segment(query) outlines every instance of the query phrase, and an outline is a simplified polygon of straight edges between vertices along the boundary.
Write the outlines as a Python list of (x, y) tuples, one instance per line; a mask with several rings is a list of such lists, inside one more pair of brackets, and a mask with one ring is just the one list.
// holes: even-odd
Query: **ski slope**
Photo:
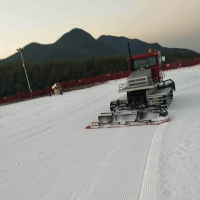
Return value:
[(124, 83), (124, 79), (112, 81), (90, 88), (68, 92), (61, 96), (45, 97), (8, 105), (0, 106), (0, 200), (128, 200), (168, 200), (177, 199), (198, 200), (200, 196), (200, 66), (196, 66), (165, 72), (165, 79), (171, 79), (175, 82), (177, 91), (174, 92), (174, 99), (169, 109), (170, 122), (152, 126), (140, 126), (123, 128), (90, 130), (84, 129), (90, 122), (95, 121), (100, 113), (109, 110), (109, 103), (111, 99), (116, 98), (122, 95), (117, 93), (119, 83)]

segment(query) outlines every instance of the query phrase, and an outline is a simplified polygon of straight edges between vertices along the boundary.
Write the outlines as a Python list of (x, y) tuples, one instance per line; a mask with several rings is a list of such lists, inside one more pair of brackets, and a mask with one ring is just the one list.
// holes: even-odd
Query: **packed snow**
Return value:
[(114, 200), (198, 200), (200, 196), (200, 65), (186, 68), (181, 68), (165, 72), (165, 79), (173, 79), (177, 87), (174, 93), (174, 99), (169, 109), (171, 121), (160, 125), (138, 126), (122, 128), (90, 130), (84, 128), (93, 121), (97, 121), (97, 117), (101, 112), (109, 111), (109, 100), (122, 96), (117, 92), (119, 83), (123, 83), (125, 79), (116, 80), (85, 89), (66, 92), (62, 95), (40, 98), (7, 105), (0, 106), (0, 200), (7, 200)]

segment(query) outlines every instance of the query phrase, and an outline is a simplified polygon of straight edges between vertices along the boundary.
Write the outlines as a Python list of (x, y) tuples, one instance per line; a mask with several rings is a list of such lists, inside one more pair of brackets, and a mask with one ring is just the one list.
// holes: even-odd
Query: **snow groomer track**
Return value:
[[(125, 80), (111, 81), (107, 83), (87, 89), (72, 91), (59, 96), (45, 97), (8, 105), (0, 106), (0, 199), (5, 200), (91, 200), (134, 200), (167, 199), (177, 199), (174, 197), (182, 197), (178, 194), (179, 190), (186, 198), (191, 199), (200, 193), (198, 193), (198, 188), (193, 188), (193, 195), (186, 190), (185, 194), (179, 187), (176, 191), (176, 183), (174, 188), (172, 183), (166, 184), (168, 175), (165, 171), (165, 168), (160, 165), (164, 163), (171, 169), (166, 156), (173, 147), (169, 145), (165, 147), (163, 138), (172, 132), (176, 134), (179, 129), (179, 124), (183, 127), (187, 117), (184, 113), (184, 109), (188, 109), (189, 105), (183, 106), (184, 100), (180, 101), (176, 99), (185, 95), (184, 88), (190, 88), (190, 94), (199, 82), (200, 67), (194, 67), (192, 68), (187, 68), (182, 71), (175, 70), (169, 72), (171, 77), (176, 81), (177, 89), (174, 99), (169, 109), (171, 116), (171, 121), (158, 125), (125, 127), (109, 129), (84, 129), (92, 121), (96, 121), (98, 113), (109, 109), (109, 103), (111, 99), (117, 98), (121, 95), (116, 92), (116, 87)], [(172, 177), (177, 179), (179, 186), (184, 184), (183, 175), (181, 180), (175, 172)], [(196, 106), (195, 102), (191, 93), (188, 97), (191, 105)], [(191, 83), (184, 84), (182, 76), (191, 81)], [(191, 169), (198, 177), (197, 169)], [(179, 149), (177, 145), (177, 151), (184, 147), (193, 147), (184, 145)], [(191, 114), (196, 121), (195, 111)], [(175, 158), (173, 153), (169, 159)], [(175, 190), (171, 193), (170, 186)], [(175, 140), (175, 135), (173, 135), (171, 140)], [(183, 131), (187, 131), (187, 125)], [(177, 115), (181, 113), (182, 118)], [(194, 122), (197, 128), (198, 124)]]

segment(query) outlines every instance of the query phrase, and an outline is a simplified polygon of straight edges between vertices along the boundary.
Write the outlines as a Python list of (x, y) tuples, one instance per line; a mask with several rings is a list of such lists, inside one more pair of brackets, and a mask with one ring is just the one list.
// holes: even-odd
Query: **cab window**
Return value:
[(151, 56), (153, 57), (150, 57), (139, 59), (133, 61), (134, 65), (134, 69), (137, 70), (142, 68), (146, 68), (157, 65), (157, 61), (156, 56)]

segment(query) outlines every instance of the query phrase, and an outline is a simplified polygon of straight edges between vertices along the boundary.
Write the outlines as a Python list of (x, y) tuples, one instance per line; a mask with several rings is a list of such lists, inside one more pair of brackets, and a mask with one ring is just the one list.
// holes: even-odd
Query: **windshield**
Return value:
[(153, 57), (142, 58), (144, 59), (133, 60), (134, 65), (134, 69), (136, 70), (147, 67), (154, 66), (157, 64), (157, 59), (156, 59), (157, 57), (155, 56), (151, 56)]

